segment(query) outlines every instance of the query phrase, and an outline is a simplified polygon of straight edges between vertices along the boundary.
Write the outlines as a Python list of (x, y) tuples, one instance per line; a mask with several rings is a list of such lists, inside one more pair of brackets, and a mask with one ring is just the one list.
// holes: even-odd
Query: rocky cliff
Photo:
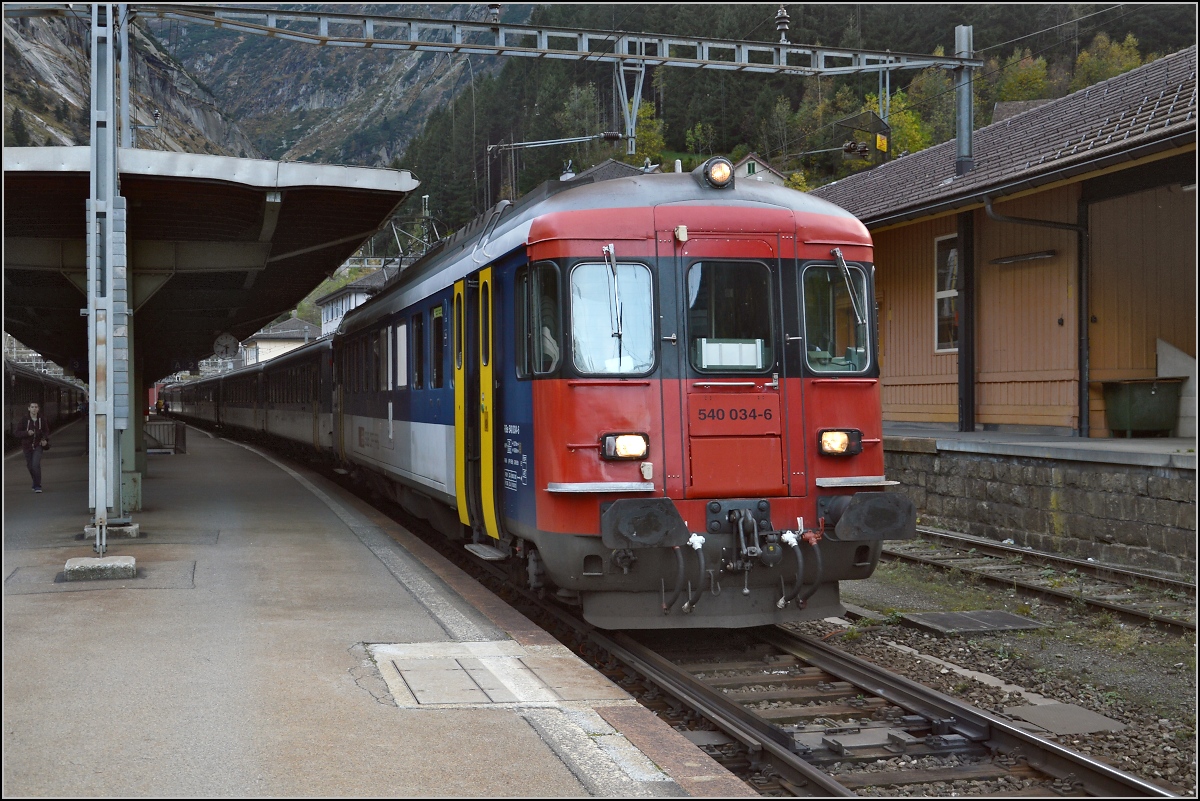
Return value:
[[(315, 46), (148, 16), (136, 19), (131, 29), (134, 47), (131, 111), (134, 125), (153, 125), (153, 111), (161, 111), (159, 127), (136, 130), (138, 147), (201, 153), (385, 167), (399, 157), (431, 112), (444, 104), (474, 77), (499, 69), (501, 59), (399, 51), (377, 51)], [(59, 17), (5, 18), (4, 140), (7, 145), (68, 145), (88, 143), (90, 80), (87, 22)], [(485, 5), (352, 4), (348, 5), (279, 4), (278, 9), (445, 19), (480, 19), (489, 12)], [(526, 21), (532, 5), (504, 6), (505, 22)]]
[[(89, 23), (71, 17), (5, 18), (4, 22), (4, 144), (9, 145), (86, 145), (89, 141), (90, 65)], [(141, 24), (131, 27), (133, 61), (130, 108), (133, 125), (154, 126), (154, 110), (161, 112), (158, 126), (136, 130), (137, 146), (153, 149), (261, 158), (262, 153), (220, 107), (216, 98), (163, 49)]]
[[(377, 166), (392, 163), (421, 129), (429, 113), (445, 103), (474, 76), (498, 69), (500, 60), (439, 54), (318, 46), (217, 29), (190, 23), (153, 19), (146, 23), (163, 47), (204, 83), (264, 154), (271, 158)], [(277, 5), (277, 9), (332, 10), (344, 15), (356, 14), (445, 19), (478, 20), (488, 13), (485, 5), (348, 4), (344, 5)], [(525, 21), (532, 6), (505, 6), (504, 21)], [(314, 30), (313, 24), (296, 21), (282, 23), (303, 30)]]

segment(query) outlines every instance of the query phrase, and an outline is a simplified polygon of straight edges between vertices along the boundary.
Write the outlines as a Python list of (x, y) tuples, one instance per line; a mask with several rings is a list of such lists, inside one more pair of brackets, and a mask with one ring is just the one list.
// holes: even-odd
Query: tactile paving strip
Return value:
[(410, 708), (455, 705), (556, 705), (562, 702), (606, 701), (629, 700), (629, 696), (618, 687), (589, 669), (563, 646), (522, 646), (514, 641), (452, 642), (403, 644), (379, 644), (368, 646), (397, 705)]

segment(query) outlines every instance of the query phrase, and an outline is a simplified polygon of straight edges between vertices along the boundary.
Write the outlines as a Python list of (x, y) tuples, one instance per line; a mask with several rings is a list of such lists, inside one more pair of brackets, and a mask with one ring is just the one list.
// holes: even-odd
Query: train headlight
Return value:
[(601, 439), (601, 452), (602, 458), (612, 460), (634, 460), (644, 458), (648, 452), (648, 437), (641, 433), (626, 433), (624, 434), (604, 434)]
[(846, 456), (860, 453), (862, 449), (862, 432), (855, 429), (824, 429), (819, 432), (819, 447), (822, 454), (834, 456)]
[(733, 165), (729, 160), (722, 157), (714, 157), (704, 164), (704, 178), (712, 186), (719, 189), (728, 186), (733, 180)]

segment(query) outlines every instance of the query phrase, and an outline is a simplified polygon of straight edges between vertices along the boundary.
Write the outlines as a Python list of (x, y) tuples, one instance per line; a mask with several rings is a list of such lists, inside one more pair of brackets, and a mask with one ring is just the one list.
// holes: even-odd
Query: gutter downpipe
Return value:
[(1090, 316), (1089, 299), (1089, 272), (1090, 262), (1089, 233), (1087, 223), (1087, 204), (1080, 200), (1076, 218), (1084, 220), (1083, 224), (1075, 224), (1002, 215), (994, 211), (991, 197), (984, 194), (983, 199), (987, 216), (994, 221), (1075, 231), (1077, 235), (1077, 263), (1079, 340), (1078, 349), (1079, 375), (1078, 406), (1079, 410), (1077, 437), (1087, 438), (1090, 432), (1089, 381)]

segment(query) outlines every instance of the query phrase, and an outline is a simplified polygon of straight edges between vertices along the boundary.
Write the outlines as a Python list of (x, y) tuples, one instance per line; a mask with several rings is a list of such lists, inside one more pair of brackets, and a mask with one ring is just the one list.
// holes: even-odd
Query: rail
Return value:
[(1078, 604), (1114, 615), (1124, 621), (1142, 625), (1153, 623), (1174, 634), (1194, 635), (1196, 631), (1195, 612), (1196, 585), (1115, 566), (1035, 551), (966, 535), (919, 527), (918, 532), (924, 540), (888, 544), (881, 553), (885, 559), (911, 562), (942, 570), (954, 569), (979, 578), (988, 583), (1052, 601)]

